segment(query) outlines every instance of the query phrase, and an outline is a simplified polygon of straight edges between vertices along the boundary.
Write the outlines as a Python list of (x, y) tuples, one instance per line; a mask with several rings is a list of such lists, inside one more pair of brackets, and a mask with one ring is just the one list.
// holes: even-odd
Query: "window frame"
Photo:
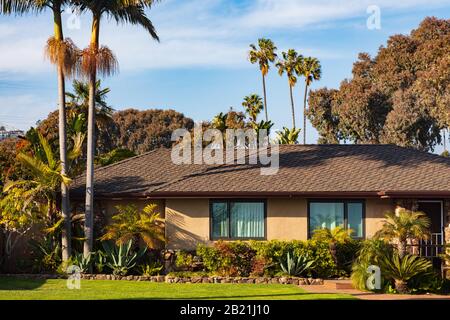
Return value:
[(342, 203), (344, 206), (344, 215), (343, 219), (344, 229), (348, 231), (348, 203), (358, 203), (362, 204), (362, 236), (360, 237), (352, 236), (352, 239), (361, 240), (366, 238), (366, 199), (308, 199), (307, 212), (307, 236), (309, 240), (312, 236), (310, 229), (311, 211), (311, 203)]
[[(247, 199), (243, 198), (235, 199), (230, 199), (224, 198), (226, 199), (210, 199), (209, 204), (209, 237), (210, 241), (228, 240), (232, 241), (237, 240), (247, 241), (248, 240), (267, 240), (267, 199)], [(231, 237), (231, 203), (240, 203), (238, 202), (249, 203), (263, 203), (264, 219), (264, 237)], [(229, 236), (227, 237), (213, 237), (213, 203), (227, 203), (228, 228)]]

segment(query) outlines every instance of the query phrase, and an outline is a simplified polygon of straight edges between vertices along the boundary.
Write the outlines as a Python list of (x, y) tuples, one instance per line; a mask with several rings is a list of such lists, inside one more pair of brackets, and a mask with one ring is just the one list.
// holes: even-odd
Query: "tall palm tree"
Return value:
[(298, 54), (294, 49), (289, 49), (288, 52), (282, 52), (282, 59), (277, 62), (276, 65), (279, 75), (281, 76), (285, 73), (287, 74), (290, 93), (292, 118), (293, 126), (294, 131), (296, 127), (295, 122), (295, 109), (293, 95), (293, 88), (297, 82), (296, 71), (301, 63), (302, 65), (303, 56)]
[(249, 52), (249, 59), (252, 64), (258, 63), (262, 75), (264, 102), (265, 115), (266, 121), (268, 121), (267, 100), (265, 78), (268, 73), (270, 67), (270, 63), (274, 62), (277, 56), (276, 52), (277, 48), (274, 44), (270, 39), (260, 38), (258, 41), (258, 48), (253, 44), (250, 45), (251, 50)]
[(303, 63), (298, 65), (297, 72), (298, 75), (303, 75), (305, 78), (304, 106), (303, 115), (303, 144), (306, 144), (306, 114), (307, 106), (306, 108), (309, 87), (314, 80), (320, 80), (321, 76), (321, 65), (319, 60), (315, 58), (311, 57), (307, 57), (303, 59)]
[(252, 123), (256, 123), (257, 122), (257, 118), (259, 114), (262, 110), (263, 108), (263, 104), (262, 100), (260, 96), (256, 94), (251, 94), (251, 95), (244, 97), (242, 104)]
[(430, 220), (425, 213), (412, 211), (404, 209), (400, 209), (398, 213), (388, 212), (385, 216), (385, 221), (382, 227), (375, 235), (375, 237), (389, 241), (395, 240), (394, 241), (398, 242), (398, 250), (401, 259), (407, 254), (407, 242), (411, 239), (419, 239), (417, 240), (427, 239), (429, 235)]
[[(74, 1), (64, 0), (0, 0), (0, 13), (5, 14), (24, 14), (28, 12), (41, 12), (48, 8), (52, 11), (53, 15), (54, 29), (54, 36), (49, 39), (45, 50), (46, 55), (52, 63), (57, 66), (58, 89), (59, 125), (59, 146), (61, 166), (61, 174), (67, 174), (67, 138), (65, 102), (65, 77), (73, 74), (76, 64), (78, 50), (70, 39), (64, 37), (62, 23), (62, 12), (63, 8), (74, 3)], [(70, 211), (68, 186), (61, 182), (61, 211), (64, 221), (64, 226), (62, 234), (62, 258), (65, 262), (71, 255), (71, 230)]]
[(118, 23), (129, 23), (142, 26), (155, 40), (159, 40), (154, 27), (152, 23), (144, 12), (145, 8), (151, 7), (156, 0), (80, 0), (80, 8), (82, 11), (87, 10), (91, 12), (92, 16), (91, 38), (89, 47), (83, 50), (81, 60), (81, 71), (87, 77), (89, 86), (88, 126), (87, 149), (86, 194), (85, 213), (85, 234), (86, 240), (84, 244), (84, 256), (88, 257), (92, 251), (93, 247), (93, 225), (94, 185), (94, 153), (95, 149), (94, 142), (95, 120), (95, 102), (97, 78), (97, 74), (108, 76), (113, 74), (117, 69), (117, 62), (114, 55), (110, 49), (104, 46), (100, 47), (100, 25), (102, 17), (109, 17), (114, 19)]

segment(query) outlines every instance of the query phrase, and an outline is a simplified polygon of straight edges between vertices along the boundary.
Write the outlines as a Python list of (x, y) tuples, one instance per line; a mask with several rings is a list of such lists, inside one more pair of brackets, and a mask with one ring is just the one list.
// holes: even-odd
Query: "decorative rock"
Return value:
[(209, 277), (203, 277), (202, 279), (202, 283), (211, 283), (211, 281)]
[(266, 284), (267, 282), (267, 278), (261, 277), (259, 277), (255, 279), (255, 283), (258, 284)]
[(224, 277), (223, 279), (222, 277), (222, 283), (231, 283), (232, 279), (228, 277)]
[(288, 281), (289, 280), (285, 277), (281, 277), (280, 279), (279, 277), (279, 283), (282, 284), (286, 284)]
[(275, 277), (271, 278), (271, 283), (276, 284), (280, 283), (279, 282), (279, 278), (278, 277)]
[(201, 283), (202, 281), (202, 277), (192, 277), (191, 279), (191, 283)]

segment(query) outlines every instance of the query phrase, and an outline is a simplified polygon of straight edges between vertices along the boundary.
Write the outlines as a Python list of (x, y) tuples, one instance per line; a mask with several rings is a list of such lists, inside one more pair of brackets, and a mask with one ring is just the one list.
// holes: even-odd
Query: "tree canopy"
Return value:
[(443, 20), (435, 18), (426, 18), (419, 26), (408, 35), (392, 35), (385, 46), (381, 46), (376, 56), (372, 57), (366, 53), (360, 53), (358, 59), (353, 65), (352, 78), (343, 80), (338, 90), (324, 88), (312, 91), (309, 100), (308, 117), (320, 135), (319, 143), (338, 143), (342, 140), (357, 143), (390, 143), (425, 150), (433, 150), (435, 146), (441, 142), (441, 130), (450, 126), (450, 46), (450, 20)]

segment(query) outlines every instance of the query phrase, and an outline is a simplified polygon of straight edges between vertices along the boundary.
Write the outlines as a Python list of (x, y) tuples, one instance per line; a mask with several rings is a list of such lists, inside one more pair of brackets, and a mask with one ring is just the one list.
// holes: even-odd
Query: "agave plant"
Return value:
[(79, 267), (82, 274), (88, 272), (93, 262), (93, 258), (94, 254), (92, 254), (92, 253), (86, 256), (83, 255), (83, 253), (75, 253), (73, 256), (73, 264)]
[(432, 269), (432, 264), (428, 259), (409, 254), (405, 255), (402, 258), (399, 253), (395, 252), (392, 256), (388, 257), (384, 257), (381, 261), (382, 272), (384, 272), (385, 276), (394, 280), (396, 290), (400, 293), (408, 293), (408, 281), (412, 278), (421, 274), (429, 273)]
[(102, 244), (106, 254), (107, 260), (106, 266), (112, 270), (114, 275), (119, 275), (123, 276), (127, 274), (130, 270), (136, 266), (137, 260), (145, 253), (146, 249), (145, 247), (137, 252), (132, 251), (133, 241), (131, 240), (126, 243), (123, 243), (119, 245), (113, 245), (107, 242), (103, 242)]
[(288, 252), (285, 260), (281, 260), (280, 263), (281, 270), (286, 274), (290, 276), (299, 276), (303, 274), (311, 268), (316, 262), (306, 255), (301, 255), (295, 256), (293, 253), (291, 258), (291, 252)]

